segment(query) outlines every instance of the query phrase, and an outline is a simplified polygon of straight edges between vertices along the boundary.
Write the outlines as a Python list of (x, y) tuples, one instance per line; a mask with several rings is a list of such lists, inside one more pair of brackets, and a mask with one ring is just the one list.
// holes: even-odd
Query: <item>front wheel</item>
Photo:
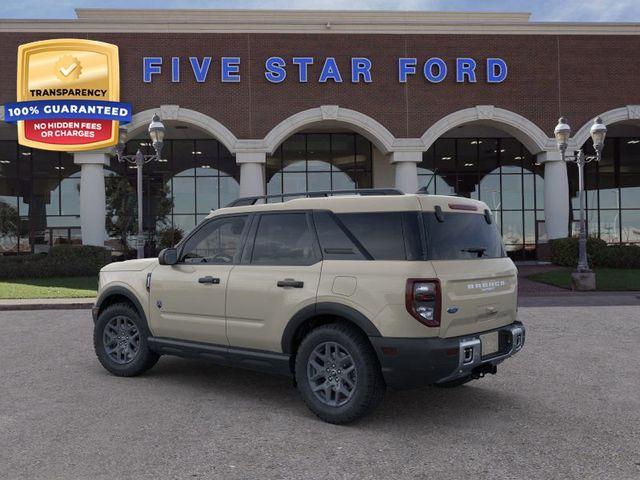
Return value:
[(119, 303), (108, 306), (99, 316), (94, 327), (94, 346), (95, 352), (100, 362), (106, 370), (117, 376), (135, 376), (141, 374), (155, 365), (159, 358), (158, 354), (150, 350), (147, 340), (149, 333), (146, 324), (134, 308), (128, 304)]
[(330, 324), (312, 330), (303, 340), (297, 352), (295, 368), (296, 381), (302, 397), (306, 404), (320, 419), (332, 424), (345, 424), (358, 419), (372, 411), (382, 400), (385, 390), (385, 385), (376, 355), (364, 334), (350, 325)]

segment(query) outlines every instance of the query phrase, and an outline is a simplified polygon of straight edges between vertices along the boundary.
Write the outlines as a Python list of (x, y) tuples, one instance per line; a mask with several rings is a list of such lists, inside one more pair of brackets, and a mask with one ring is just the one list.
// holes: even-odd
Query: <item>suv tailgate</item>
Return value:
[(491, 259), (431, 261), (441, 284), (442, 305), (440, 337), (453, 337), (476, 333), (500, 327), (511, 323), (516, 320), (517, 302), (517, 270), (511, 259), (505, 257)]

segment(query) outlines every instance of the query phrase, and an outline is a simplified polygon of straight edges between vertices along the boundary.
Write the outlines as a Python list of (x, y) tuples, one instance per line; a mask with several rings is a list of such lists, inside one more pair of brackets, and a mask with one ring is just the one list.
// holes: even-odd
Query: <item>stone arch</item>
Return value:
[[(627, 105), (627, 106), (614, 109), (605, 112), (599, 115), (604, 124), (608, 126), (612, 124), (630, 120), (636, 120), (640, 121), (640, 105)], [(579, 149), (590, 137), (590, 129), (595, 118), (594, 116), (580, 128), (575, 134), (572, 139), (573, 140), (575, 149)]]
[(309, 126), (323, 122), (331, 122), (341, 124), (364, 136), (374, 144), (385, 155), (393, 150), (395, 138), (389, 130), (377, 121), (362, 113), (335, 105), (324, 105), (319, 107), (302, 111), (283, 120), (277, 125), (264, 137), (263, 142), (267, 152), (273, 153), (282, 142), (295, 133)]
[(154, 114), (158, 113), (163, 121), (177, 121), (187, 123), (199, 128), (208, 133), (223, 144), (231, 153), (235, 154), (238, 140), (234, 134), (220, 122), (209, 116), (197, 111), (175, 105), (162, 105), (158, 108), (145, 110), (137, 113), (132, 116), (132, 122), (126, 126), (129, 133), (133, 133), (141, 130), (146, 129)]
[(490, 105), (482, 105), (456, 111), (440, 119), (425, 131), (421, 138), (426, 151), (440, 137), (453, 128), (473, 122), (482, 123), (500, 128), (517, 139), (533, 154), (554, 148), (554, 140), (546, 135), (543, 130), (526, 118), (516, 113)]

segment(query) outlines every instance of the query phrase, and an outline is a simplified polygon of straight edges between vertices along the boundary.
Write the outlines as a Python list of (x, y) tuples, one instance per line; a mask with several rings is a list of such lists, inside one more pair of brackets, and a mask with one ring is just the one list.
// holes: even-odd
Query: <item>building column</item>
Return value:
[(80, 212), (82, 243), (84, 245), (104, 246), (105, 238), (106, 204), (104, 172), (103, 167), (109, 165), (110, 156), (103, 150), (98, 151), (80, 152), (74, 153), (74, 163), (81, 166), (80, 193)]
[(562, 161), (560, 152), (551, 151), (549, 152), (543, 152), (537, 155), (537, 162), (544, 164), (544, 192), (545, 214), (545, 223), (548, 239), (565, 238), (568, 236), (569, 210), (569, 189), (566, 162)]
[(263, 152), (236, 152), (236, 161), (240, 166), (240, 197), (255, 196), (264, 195), (265, 190), (264, 169), (266, 161), (266, 154)]
[(405, 193), (415, 193), (418, 189), (418, 183), (417, 164), (422, 161), (422, 151), (400, 151), (391, 153), (391, 162), (395, 167), (395, 188)]

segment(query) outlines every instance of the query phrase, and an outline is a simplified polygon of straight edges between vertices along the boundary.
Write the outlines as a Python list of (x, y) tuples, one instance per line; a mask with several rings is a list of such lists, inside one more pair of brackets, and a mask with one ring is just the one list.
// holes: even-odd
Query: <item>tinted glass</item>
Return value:
[(288, 213), (286, 214), (270, 214), (261, 216), (255, 238), (251, 263), (255, 264), (278, 265), (308, 265), (318, 261), (314, 239), (314, 233), (310, 230), (305, 213)]
[(362, 260), (366, 258), (343, 229), (335, 220), (334, 216), (327, 212), (314, 212), (314, 220), (321, 246), (323, 258), (329, 260)]
[(349, 213), (337, 215), (340, 220), (371, 256), (375, 260), (406, 260), (406, 256), (402, 225), (402, 213), (396, 212), (383, 213), (376, 212), (372, 213)]
[(497, 258), (505, 256), (499, 233), (494, 223), (488, 224), (482, 214), (443, 212), (444, 221), (439, 223), (434, 213), (423, 213), (429, 246), (429, 257), (434, 260), (447, 260), (485, 258)]
[(218, 219), (211, 221), (200, 229), (199, 231), (186, 242), (182, 252), (182, 258), (185, 263), (196, 263), (229, 264), (234, 262), (239, 254), (241, 237), (247, 218), (248, 217), (241, 216)]

